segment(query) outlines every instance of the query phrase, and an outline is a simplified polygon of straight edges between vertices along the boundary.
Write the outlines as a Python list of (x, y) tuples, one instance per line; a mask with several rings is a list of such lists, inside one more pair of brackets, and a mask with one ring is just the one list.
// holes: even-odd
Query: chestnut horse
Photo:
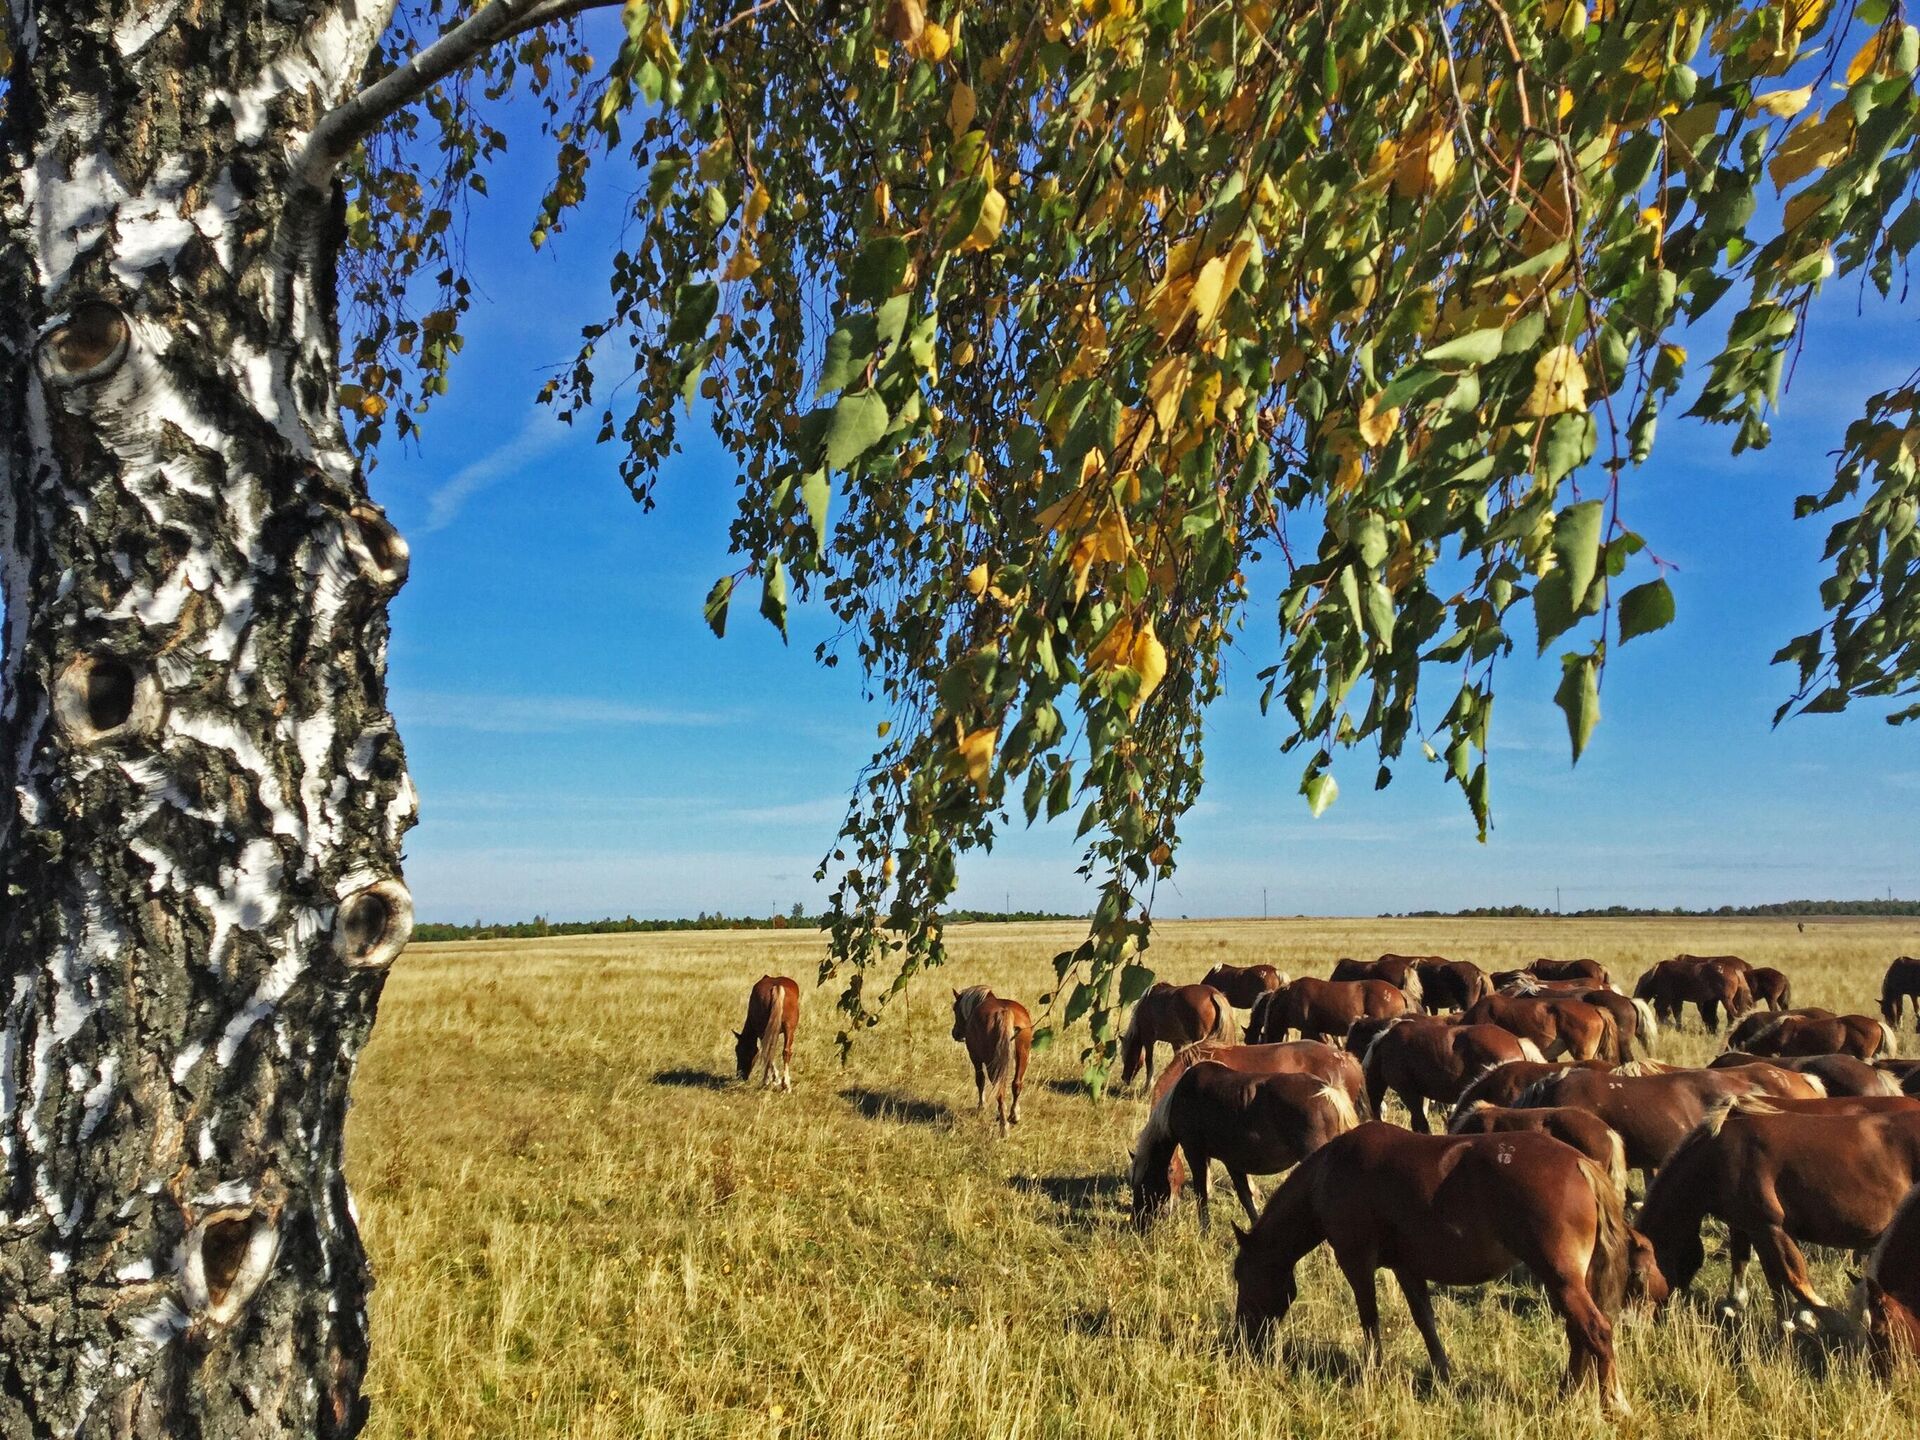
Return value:
[(1541, 1052), (1530, 1042), (1494, 1025), (1452, 1024), (1434, 1017), (1406, 1016), (1382, 1022), (1358, 1021), (1349, 1035), (1349, 1049), (1359, 1049), (1355, 1042), (1361, 1030), (1379, 1026), (1378, 1032), (1364, 1047), (1362, 1065), (1366, 1077), (1368, 1104), (1375, 1118), (1382, 1115), (1381, 1105), (1390, 1089), (1408, 1109), (1411, 1128), (1424, 1134), (1430, 1131), (1426, 1110), (1428, 1100), (1447, 1107), (1455, 1103), (1465, 1086), (1487, 1069), (1516, 1060), (1542, 1060)]
[(1430, 1012), (1468, 1009), (1491, 989), (1487, 974), (1474, 962), (1435, 957), (1412, 957), (1422, 985), (1424, 1007)]
[(1283, 1041), (1291, 1031), (1298, 1030), (1304, 1038), (1343, 1040), (1355, 1020), (1392, 1018), (1406, 1013), (1411, 1008), (1404, 992), (1389, 982), (1379, 980), (1329, 981), (1303, 976), (1275, 990), (1256, 1015), (1263, 1027), (1255, 1038), (1264, 1042)]
[(1903, 1093), (1896, 1077), (1865, 1062), (1844, 1054), (1827, 1054), (1799, 1057), (1761, 1057), (1742, 1051), (1727, 1051), (1714, 1058), (1709, 1069), (1736, 1068), (1757, 1063), (1767, 1063), (1819, 1079), (1828, 1096), (1895, 1096)]
[(798, 983), (789, 977), (764, 975), (751, 987), (745, 1024), (734, 1036), (738, 1077), (746, 1082), (757, 1063), (762, 1068), (762, 1086), (775, 1085), (783, 1091), (791, 1091), (791, 1056), (799, 1018), (800, 996)]
[(1201, 983), (1223, 993), (1236, 1008), (1246, 1009), (1252, 1007), (1261, 995), (1271, 992), (1286, 982), (1287, 977), (1271, 965), (1262, 963), (1243, 967), (1222, 963), (1207, 972)]
[(1387, 954), (1369, 962), (1344, 957), (1337, 961), (1328, 978), (1332, 981), (1343, 982), (1375, 980), (1387, 983), (1402, 991), (1412, 1007), (1419, 1007), (1423, 1002), (1423, 983), (1416, 958)]
[(1785, 1012), (1754, 1012), (1741, 1019), (1729, 1032), (1726, 1042), (1727, 1050), (1744, 1050), (1753, 1038), (1772, 1029), (1782, 1015), (1824, 1019), (1836, 1018), (1835, 1012), (1819, 1007), (1803, 1007)]
[(1770, 1023), (1755, 1028), (1743, 1037), (1741, 1049), (1759, 1056), (1807, 1056), (1823, 1054), (1846, 1054), (1866, 1062), (1881, 1054), (1891, 1058), (1897, 1055), (1893, 1026), (1879, 1018), (1858, 1014), (1817, 1016), (1786, 1012), (1770, 1017)]
[(1190, 1045), (1206, 1042), (1236, 1044), (1242, 1036), (1229, 998), (1209, 985), (1194, 984), (1176, 987), (1163, 982), (1155, 984), (1134, 1006), (1122, 1039), (1122, 1083), (1130, 1085), (1144, 1064), (1146, 1084), (1152, 1085), (1154, 1049), (1164, 1042), (1176, 1053)]
[(1856, 1099), (1828, 1101), (1819, 1113), (1788, 1113), (1764, 1101), (1741, 1100), (1708, 1116), (1675, 1152), (1650, 1187), (1638, 1223), (1654, 1246), (1659, 1267), (1676, 1293), (1689, 1285), (1705, 1260), (1700, 1226), (1709, 1215), (1721, 1219), (1730, 1230), (1731, 1304), (1737, 1308), (1743, 1299), (1742, 1275), (1749, 1252), (1757, 1252), (1786, 1324), (1846, 1330), (1846, 1322), (1813, 1291), (1799, 1243), (1807, 1242), (1863, 1251), (1875, 1246), (1920, 1175), (1920, 1108), (1893, 1111), (1876, 1108), (1899, 1102)]
[(1747, 978), (1752, 967), (1736, 956), (1705, 957), (1682, 955), (1658, 962), (1639, 977), (1632, 995), (1649, 1002), (1662, 1020), (1678, 1024), (1684, 1004), (1694, 1003), (1707, 1030), (1718, 1029), (1721, 1010), (1725, 1010), (1729, 1023), (1753, 1008), (1754, 998)]
[(1825, 1095), (1818, 1081), (1762, 1063), (1728, 1070), (1680, 1070), (1651, 1074), (1572, 1070), (1545, 1077), (1528, 1087), (1513, 1103), (1520, 1108), (1574, 1106), (1592, 1112), (1620, 1134), (1626, 1146), (1628, 1166), (1651, 1175), (1659, 1170), (1718, 1102), (1759, 1094), (1809, 1098)]
[(1511, 997), (1497, 993), (1485, 997), (1464, 1013), (1466, 1024), (1495, 1024), (1533, 1042), (1548, 1060), (1565, 1053), (1575, 1060), (1601, 1059), (1616, 1063), (1624, 1060), (1619, 1032), (1611, 1013), (1580, 1000)]
[(1618, 1134), (1591, 1112), (1574, 1107), (1516, 1108), (1476, 1102), (1453, 1113), (1446, 1128), (1450, 1134), (1485, 1134), (1537, 1131), (1570, 1145), (1603, 1169), (1624, 1200), (1627, 1192), (1627, 1170), (1625, 1144)]
[(1202, 1233), (1210, 1229), (1210, 1163), (1220, 1159), (1250, 1220), (1258, 1217), (1248, 1176), (1277, 1173), (1294, 1165), (1361, 1122), (1344, 1088), (1300, 1073), (1246, 1074), (1203, 1058), (1190, 1066), (1154, 1107), (1134, 1146), (1131, 1169), (1133, 1223), (1144, 1228), (1170, 1204), (1172, 1162), (1177, 1149), (1183, 1157), (1193, 1185)]
[(1589, 958), (1562, 960), (1540, 958), (1532, 961), (1524, 969), (1543, 980), (1584, 980), (1596, 987), (1611, 988), (1612, 983), (1610, 974), (1602, 964)]
[(1428, 1286), (1485, 1283), (1523, 1264), (1544, 1288), (1550, 1304), (1565, 1323), (1571, 1349), (1564, 1383), (1571, 1388), (1593, 1379), (1608, 1409), (1624, 1414), (1629, 1409), (1614, 1364), (1611, 1316), (1622, 1304), (1630, 1262), (1630, 1239), (1620, 1196), (1602, 1169), (1577, 1151), (1545, 1135), (1425, 1136), (1371, 1121), (1321, 1147), (1282, 1181), (1251, 1230), (1240, 1233), (1234, 1268), (1237, 1324), (1250, 1340), (1259, 1341), (1288, 1313), (1297, 1294), (1293, 1273), (1300, 1259), (1326, 1241), (1350, 1286), (1374, 1363), (1382, 1357), (1374, 1273), (1383, 1266), (1394, 1271), (1438, 1377), (1446, 1381), (1451, 1370), (1435, 1326)]
[(1902, 1016), (1902, 1001), (1910, 1005), (1915, 1016), (1916, 1026), (1920, 1028), (1920, 957), (1898, 957), (1891, 962), (1883, 979), (1880, 1002), (1881, 1013), (1890, 1025), (1897, 1026)]
[(1587, 981), (1542, 981), (1528, 972), (1510, 972), (1499, 989), (1503, 993), (1520, 998), (1528, 997), (1578, 1000), (1604, 1010), (1613, 1016), (1620, 1039), (1623, 1060), (1651, 1055), (1658, 1032), (1658, 1021), (1653, 1007), (1647, 1000), (1628, 997), (1608, 987), (1596, 987)]
[[(1325, 1042), (1304, 1040), (1279, 1044), (1235, 1045), (1202, 1042), (1179, 1051), (1160, 1074), (1151, 1091), (1150, 1104), (1157, 1105), (1187, 1069), (1205, 1059), (1241, 1073), (1255, 1075), (1289, 1073), (1309, 1075), (1342, 1089), (1358, 1112), (1364, 1116), (1366, 1103), (1364, 1077), (1357, 1057)], [(1169, 1194), (1177, 1194), (1185, 1180), (1185, 1166), (1177, 1148), (1171, 1159), (1167, 1187)]]
[(1019, 1124), (1019, 1105), (1032, 1042), (1033, 1025), (1029, 1012), (1020, 1002), (998, 998), (984, 985), (953, 991), (953, 1040), (964, 1042), (973, 1065), (977, 1092), (977, 1109), (983, 1109), (987, 1085), (991, 1082), (995, 1091), (999, 1132), (1004, 1139), (1010, 1126)]
[(1885, 1375), (1898, 1363), (1909, 1363), (1920, 1358), (1920, 1185), (1905, 1197), (1870, 1257), (1862, 1284), (1868, 1351), (1876, 1369)]
[(1791, 980), (1783, 971), (1770, 967), (1756, 967), (1751, 969), (1746, 977), (1754, 1005), (1765, 1004), (1769, 1010), (1776, 1012), (1786, 1011), (1791, 1008)]

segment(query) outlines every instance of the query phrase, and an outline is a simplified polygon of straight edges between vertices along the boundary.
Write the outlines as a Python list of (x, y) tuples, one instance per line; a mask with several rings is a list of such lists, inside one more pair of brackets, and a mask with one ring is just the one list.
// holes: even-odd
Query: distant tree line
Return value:
[(1648, 918), (1671, 917), (1710, 918), (1769, 917), (1920, 917), (1920, 900), (1886, 899), (1858, 900), (1794, 900), (1757, 905), (1708, 908), (1606, 906), (1565, 911), (1522, 905), (1467, 908), (1453, 911), (1419, 910), (1405, 912), (1404, 918)]
[[(729, 916), (719, 912), (700, 912), (694, 917), (639, 919), (630, 915), (582, 921), (551, 921), (540, 915), (529, 921), (490, 923), (476, 919), (470, 924), (420, 922), (413, 929), (414, 942), (541, 938), (574, 935), (724, 930), (819, 929), (822, 918), (806, 914), (798, 903), (788, 913), (765, 916)], [(1004, 912), (957, 910), (942, 913), (947, 924), (1063, 921), (1085, 919), (1084, 915), (1027, 910)]]

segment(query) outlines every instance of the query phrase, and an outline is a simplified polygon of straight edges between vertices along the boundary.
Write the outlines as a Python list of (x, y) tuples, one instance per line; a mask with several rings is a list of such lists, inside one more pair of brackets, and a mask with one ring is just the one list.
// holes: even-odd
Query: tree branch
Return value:
[(572, 18), (591, 9), (610, 8), (623, 0), (493, 0), (465, 21), (449, 30), (405, 63), (324, 115), (309, 136), (294, 170), (299, 183), (315, 191), (325, 190), (339, 164), (382, 122), (428, 92), (435, 84), (465, 67), (493, 46), (545, 24)]

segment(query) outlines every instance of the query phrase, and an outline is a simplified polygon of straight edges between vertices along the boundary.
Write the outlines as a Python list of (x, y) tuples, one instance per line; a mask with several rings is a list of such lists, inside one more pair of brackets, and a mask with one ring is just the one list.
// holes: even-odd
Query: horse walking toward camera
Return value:
[(964, 1043), (973, 1065), (977, 1092), (977, 1109), (983, 1109), (988, 1083), (995, 1089), (999, 1133), (1005, 1138), (1011, 1125), (1019, 1124), (1019, 1105), (1032, 1042), (1033, 1024), (1029, 1012), (1020, 1002), (998, 998), (984, 985), (953, 991), (953, 1040)]
[(1152, 1085), (1154, 1047), (1166, 1042), (1175, 1053), (1191, 1045), (1202, 1043), (1237, 1044), (1242, 1036), (1231, 1000), (1214, 987), (1202, 984), (1174, 987), (1163, 982), (1155, 984), (1135, 1005), (1122, 1038), (1122, 1084), (1131, 1085), (1144, 1064), (1146, 1084)]
[(1250, 1221), (1257, 1215), (1248, 1176), (1286, 1170), (1361, 1122), (1349, 1094), (1341, 1085), (1304, 1073), (1250, 1074), (1204, 1059), (1192, 1064), (1155, 1106), (1135, 1145), (1131, 1165), (1132, 1216), (1143, 1228), (1171, 1204), (1174, 1153), (1182, 1153), (1193, 1185), (1202, 1233), (1209, 1229), (1210, 1162), (1217, 1159), (1224, 1165)]
[(1326, 1144), (1300, 1164), (1281, 1184), (1250, 1231), (1242, 1232), (1234, 1267), (1237, 1321), (1244, 1335), (1257, 1342), (1286, 1315), (1296, 1296), (1294, 1268), (1310, 1251), (1327, 1242), (1352, 1290), (1374, 1364), (1382, 1358), (1374, 1274), (1382, 1267), (1394, 1271), (1438, 1377), (1448, 1379), (1450, 1367), (1436, 1328), (1428, 1286), (1486, 1283), (1523, 1264), (1545, 1289), (1549, 1303), (1565, 1324), (1570, 1348), (1565, 1387), (1596, 1382), (1605, 1407), (1623, 1415), (1630, 1410), (1615, 1367), (1611, 1317), (1623, 1303), (1631, 1261), (1631, 1245), (1621, 1197), (1603, 1169), (1562, 1142), (1538, 1133), (1426, 1136), (1371, 1121)]
[(736, 1064), (739, 1078), (745, 1082), (758, 1064), (762, 1073), (762, 1086), (775, 1085), (782, 1090), (791, 1091), (791, 1056), (799, 1018), (800, 996), (798, 982), (786, 976), (763, 976), (751, 987), (745, 1026), (735, 1033)]

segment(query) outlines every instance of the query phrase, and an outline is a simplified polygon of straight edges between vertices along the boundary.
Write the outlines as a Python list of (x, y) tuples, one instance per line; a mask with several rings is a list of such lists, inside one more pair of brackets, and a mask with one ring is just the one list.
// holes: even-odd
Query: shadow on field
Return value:
[(724, 1089), (735, 1083), (731, 1077), (711, 1072), (680, 1068), (656, 1072), (651, 1078), (652, 1084), (675, 1087), (714, 1090)]
[(1358, 1384), (1367, 1373), (1359, 1358), (1349, 1349), (1331, 1342), (1288, 1338), (1279, 1341), (1274, 1353), (1279, 1363), (1288, 1370), (1303, 1373), (1328, 1382), (1349, 1385)]
[[(1056, 1095), (1084, 1100), (1091, 1100), (1085, 1081), (1078, 1079), (1064, 1079), (1056, 1077), (1042, 1080), (1041, 1087)], [(1112, 1094), (1120, 1088), (1116, 1085), (1108, 1093)]]
[(863, 1117), (872, 1120), (887, 1120), (901, 1123), (944, 1127), (953, 1124), (953, 1111), (943, 1102), (923, 1100), (893, 1092), (880, 1091), (862, 1087), (850, 1087), (840, 1093)]
[(1084, 1175), (1011, 1176), (1008, 1182), (1011, 1188), (1023, 1193), (1043, 1195), (1061, 1210), (1069, 1224), (1088, 1226), (1120, 1218), (1121, 1200), (1127, 1184), (1121, 1176), (1108, 1173)]

